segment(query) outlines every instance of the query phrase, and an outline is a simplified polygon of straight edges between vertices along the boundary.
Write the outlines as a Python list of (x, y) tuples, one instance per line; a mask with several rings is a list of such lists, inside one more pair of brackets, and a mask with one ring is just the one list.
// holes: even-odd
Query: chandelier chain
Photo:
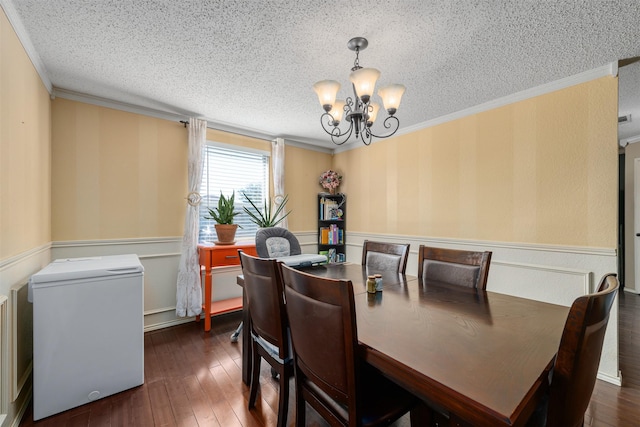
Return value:
[(357, 46), (355, 49), (356, 57), (354, 61), (354, 65), (351, 71), (355, 71), (362, 68), (359, 64), (359, 50), (360, 50)]

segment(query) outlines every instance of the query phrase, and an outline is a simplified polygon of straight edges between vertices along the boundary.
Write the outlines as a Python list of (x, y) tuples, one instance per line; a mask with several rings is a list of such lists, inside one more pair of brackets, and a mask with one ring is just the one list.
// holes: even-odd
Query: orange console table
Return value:
[[(250, 255), (257, 256), (254, 242), (243, 242), (230, 245), (198, 245), (199, 257), (199, 262), (205, 273), (204, 284), (203, 282), (204, 290), (203, 313), (205, 317), (205, 322), (204, 331), (211, 331), (211, 316), (241, 310), (243, 305), (241, 297), (232, 298), (224, 300), (212, 302), (212, 269), (218, 267), (240, 265), (238, 250), (241, 250)], [(200, 321), (200, 316), (196, 316), (196, 321)]]

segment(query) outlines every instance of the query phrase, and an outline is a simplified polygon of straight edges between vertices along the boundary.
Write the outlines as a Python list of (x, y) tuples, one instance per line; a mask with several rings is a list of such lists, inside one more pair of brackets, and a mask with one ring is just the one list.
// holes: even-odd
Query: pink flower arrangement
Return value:
[(339, 186), (343, 177), (339, 173), (332, 170), (328, 170), (321, 174), (319, 181), (323, 188), (330, 190), (333, 193)]

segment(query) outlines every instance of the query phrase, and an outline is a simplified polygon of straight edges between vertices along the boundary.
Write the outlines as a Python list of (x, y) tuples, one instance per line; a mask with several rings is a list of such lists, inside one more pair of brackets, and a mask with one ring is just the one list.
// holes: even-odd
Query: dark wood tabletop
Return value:
[[(471, 425), (482, 426), (519, 426), (524, 424), (542, 396), (545, 389), (545, 381), (557, 350), (569, 308), (492, 292), (448, 286), (436, 283), (420, 284), (416, 277), (387, 272), (370, 271), (358, 264), (340, 264), (302, 269), (317, 276), (352, 280), (355, 296), (358, 334), (365, 360), (390, 378), (426, 401), (440, 406)], [(366, 293), (366, 275), (383, 273), (383, 291), (375, 294)], [(243, 379), (250, 356), (243, 353)]]
[(381, 274), (383, 281), (383, 287), (387, 286), (390, 290), (397, 286), (402, 286), (412, 280), (418, 280), (413, 276), (409, 276), (393, 271), (385, 270), (381, 270), (365, 267), (359, 264), (343, 263), (330, 264), (300, 268), (299, 270), (317, 276), (335, 279), (347, 279), (352, 281), (354, 294), (359, 294), (366, 293), (366, 282), (369, 275)]
[(356, 295), (358, 337), (365, 350), (365, 360), (379, 369), (395, 381), (427, 401), (434, 402), (471, 424), (479, 426), (523, 425), (535, 408), (546, 387), (544, 382), (556, 353), (569, 308), (551, 304), (485, 291), (447, 286), (437, 283), (422, 285), (416, 280), (411, 280), (403, 288), (403, 292), (384, 292), (373, 301), (368, 295)]

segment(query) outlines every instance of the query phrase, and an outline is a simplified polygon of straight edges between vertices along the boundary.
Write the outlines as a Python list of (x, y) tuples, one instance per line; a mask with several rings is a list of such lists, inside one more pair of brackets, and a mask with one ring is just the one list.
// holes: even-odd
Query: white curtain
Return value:
[(200, 315), (202, 306), (201, 277), (197, 246), (198, 242), (199, 206), (201, 198), (199, 192), (202, 176), (202, 153), (206, 138), (207, 121), (190, 118), (188, 128), (188, 190), (184, 230), (177, 281), (176, 308), (176, 315), (180, 317)]
[[(285, 144), (283, 138), (278, 138), (272, 141), (272, 152), (271, 159), (274, 188), (274, 196), (273, 200), (275, 205), (274, 210), (278, 208), (283, 201), (285, 196), (284, 180), (285, 180), (284, 168), (285, 156)], [(284, 218), (284, 220), (277, 225), (288, 230), (288, 218)], [(285, 215), (287, 210), (285, 206), (279, 216)]]

